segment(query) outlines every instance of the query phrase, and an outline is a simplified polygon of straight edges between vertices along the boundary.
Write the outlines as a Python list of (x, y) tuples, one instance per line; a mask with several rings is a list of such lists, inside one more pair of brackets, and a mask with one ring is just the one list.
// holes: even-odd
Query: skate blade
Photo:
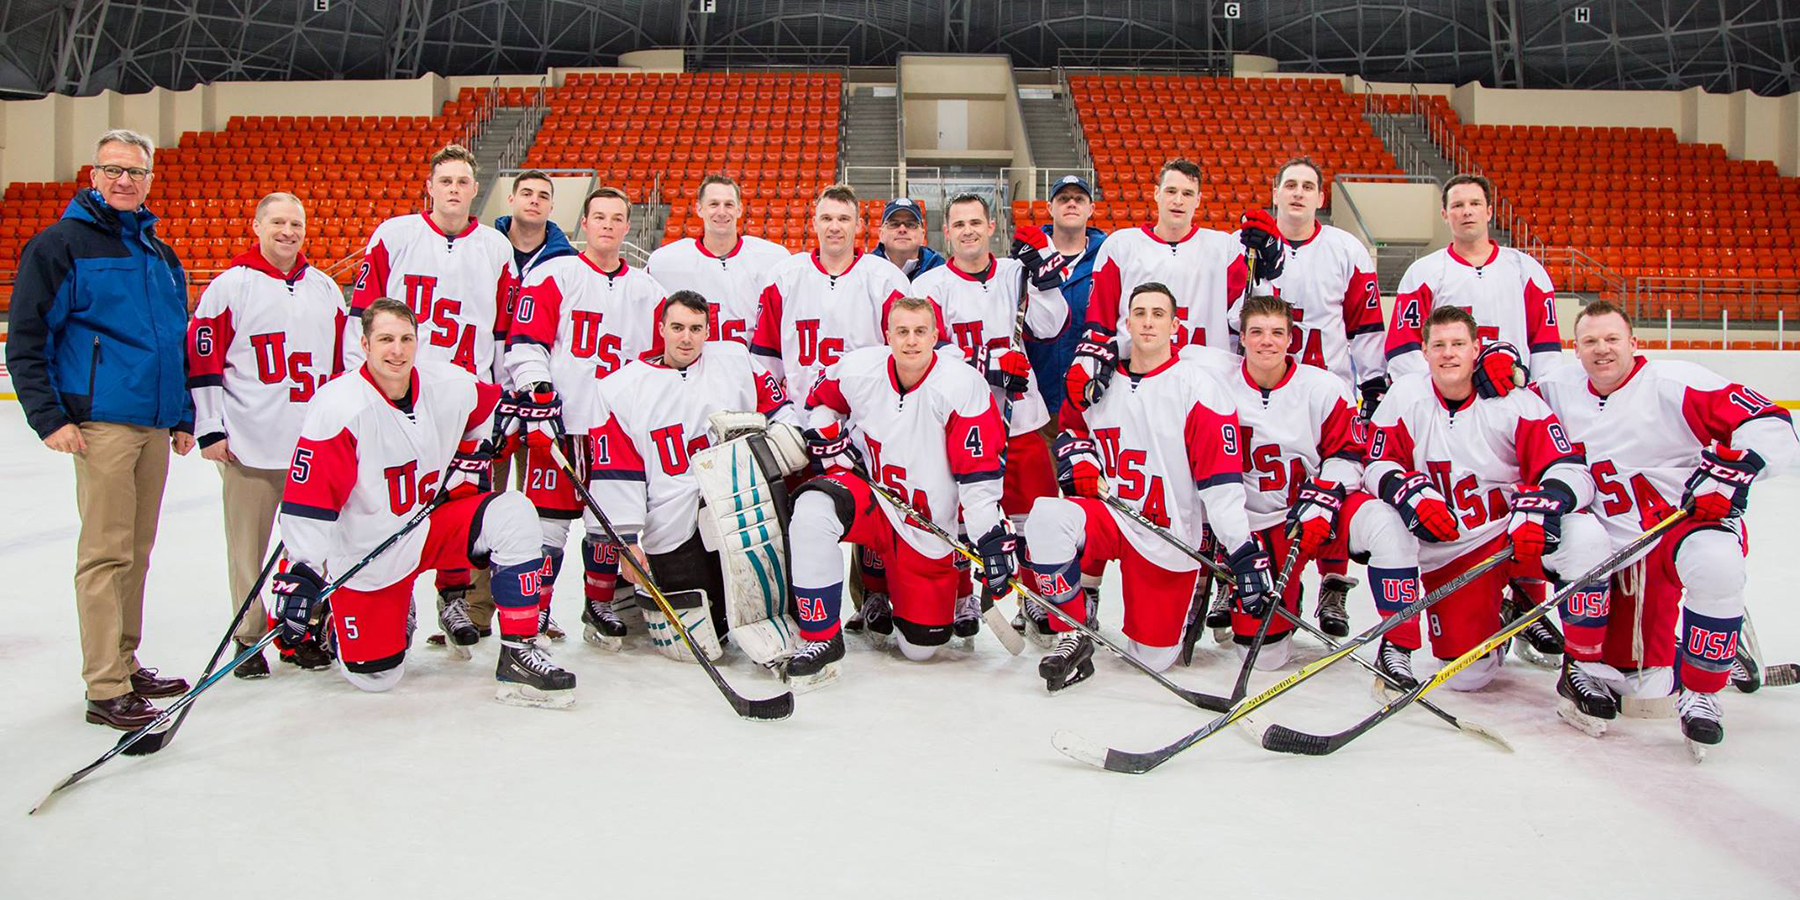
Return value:
[(624, 643), (623, 637), (606, 635), (591, 626), (584, 626), (583, 639), (587, 644), (612, 652), (618, 652), (622, 651)]
[(1606, 720), (1599, 719), (1581, 712), (1575, 705), (1573, 701), (1566, 698), (1559, 698), (1557, 709), (1558, 716), (1578, 730), (1595, 738), (1603, 736), (1606, 730)]
[(1661, 697), (1647, 698), (1625, 697), (1620, 698), (1620, 713), (1623, 717), (1642, 719), (1665, 719), (1674, 718), (1676, 714), (1676, 699), (1674, 695), (1668, 695)]
[(524, 684), (509, 682), (500, 682), (496, 690), (495, 699), (502, 704), (521, 707), (552, 709), (568, 709), (574, 705), (574, 690), (543, 691)]
[(1061, 692), (1092, 677), (1095, 669), (1091, 659), (1079, 665), (1074, 673), (1054, 685), (1046, 681), (1047, 691), (1053, 695)]
[(839, 663), (831, 663), (816, 673), (806, 676), (790, 677), (784, 671), (781, 678), (794, 694), (802, 694), (825, 687), (837, 681), (839, 677)]
[(1380, 678), (1375, 678), (1371, 686), (1371, 696), (1378, 703), (1384, 705), (1399, 700), (1405, 693), (1397, 690), (1384, 680)]
[(896, 641), (891, 632), (885, 633), (866, 628), (862, 633), (863, 639), (871, 649), (880, 652), (886, 652), (896, 646)]
[(457, 659), (466, 661), (472, 659), (472, 654), (471, 645), (462, 645), (457, 643), (453, 640), (446, 637), (443, 646), (449, 653)]
[(1697, 764), (1702, 763), (1706, 757), (1709, 745), (1702, 744), (1692, 740), (1684, 738), (1684, 742), (1686, 745), (1693, 762)]
[(1230, 642), (1234, 636), (1233, 628), (1227, 627), (1221, 628), (1212, 628), (1212, 635), (1216, 644), (1224, 644)]
[(1523, 661), (1540, 668), (1556, 670), (1561, 668), (1562, 660), (1562, 654), (1548, 655), (1537, 650), (1527, 641), (1521, 638), (1513, 641), (1513, 654)]

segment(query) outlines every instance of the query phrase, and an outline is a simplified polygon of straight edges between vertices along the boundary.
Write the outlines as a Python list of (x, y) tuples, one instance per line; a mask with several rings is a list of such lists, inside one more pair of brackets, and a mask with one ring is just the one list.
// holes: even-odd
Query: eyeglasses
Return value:
[(115, 180), (127, 175), (134, 181), (142, 182), (151, 176), (151, 170), (147, 168), (131, 167), (124, 167), (116, 165), (102, 165), (95, 168), (109, 179)]
[(885, 224), (889, 227), (897, 229), (918, 229), (922, 227), (920, 223), (915, 220), (894, 220), (890, 219)]

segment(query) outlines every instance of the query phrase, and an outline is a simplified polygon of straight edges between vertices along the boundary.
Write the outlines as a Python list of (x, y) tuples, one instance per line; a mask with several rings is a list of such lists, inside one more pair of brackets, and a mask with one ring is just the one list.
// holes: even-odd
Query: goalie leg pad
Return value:
[[(694, 642), (709, 661), (716, 661), (723, 654), (713, 620), (712, 602), (706, 591), (701, 589), (690, 589), (665, 593), (665, 598)], [(671, 659), (683, 662), (695, 662), (692, 650), (671, 625), (659, 606), (652, 601), (651, 605), (643, 610), (645, 624), (653, 645), (658, 652)]]
[(777, 459), (782, 451), (769, 449), (772, 439), (764, 433), (752, 433), (693, 454), (692, 469), (704, 500), (699, 515), (702, 545), (717, 552), (722, 590), (714, 599), (722, 605), (727, 632), (744, 652), (763, 666), (776, 666), (802, 643), (789, 596), (790, 567), (786, 536), (788, 499), (781, 480), (786, 463)]

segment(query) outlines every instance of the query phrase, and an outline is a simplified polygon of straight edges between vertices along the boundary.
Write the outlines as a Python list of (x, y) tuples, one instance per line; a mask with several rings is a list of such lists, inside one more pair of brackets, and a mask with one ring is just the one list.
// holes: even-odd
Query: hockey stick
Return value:
[[(780, 720), (790, 716), (794, 708), (794, 695), (790, 692), (763, 699), (749, 699), (739, 694), (728, 684), (698, 645), (646, 568), (629, 549), (589, 491), (587, 485), (577, 475), (562, 449), (560, 440), (551, 440), (550, 453), (588, 509), (596, 518), (611, 542), (620, 549), (620, 558), (629, 565), (667, 620), (686, 644), (696, 660), (740, 717), (760, 721)], [(564, 433), (559, 422), (553, 421), (559, 439)]]
[[(1744, 612), (1740, 647), (1748, 652), (1752, 660), (1760, 669), (1759, 686), (1782, 687), (1800, 683), (1800, 664), (1790, 662), (1765, 666), (1761, 664), (1762, 651), (1747, 607)], [(1753, 693), (1756, 688), (1752, 688), (1744, 693)]]
[(1151, 751), (1136, 752), (1104, 747), (1068, 730), (1057, 731), (1052, 738), (1053, 746), (1072, 759), (1114, 772), (1142, 774), (1154, 769), (1183, 751), (1216, 733), (1362, 647), (1411, 619), (1425, 609), (1511, 558), (1512, 548), (1508, 545), (1429, 594), (1408, 604), (1361, 634), (1339, 645), (1338, 649), (1302, 668), (1256, 695), (1240, 701), (1215, 719), (1171, 744)]
[[(1229, 572), (1223, 565), (1183, 543), (1171, 533), (1152, 522), (1137, 511), (1109, 497), (1108, 503), (1138, 524), (1207, 567), (1222, 581), (1228, 580)], [(1464, 721), (1428, 701), (1422, 701), (1423, 707), (1459, 730), (1489, 741), (1511, 753), (1512, 747), (1498, 732), (1482, 724)], [(1279, 611), (1281, 615), (1319, 640), (1331, 651), (1339, 649), (1340, 645), (1301, 617), (1287, 610), (1284, 604)], [(1351, 659), (1395, 688), (1401, 690), (1406, 689), (1386, 673), (1360, 656), (1352, 654)]]
[(1571, 580), (1565, 588), (1521, 615), (1485, 641), (1444, 665), (1438, 672), (1405, 694), (1390, 701), (1349, 729), (1330, 735), (1316, 735), (1298, 731), (1276, 724), (1263, 733), (1262, 744), (1266, 749), (1295, 754), (1319, 756), (1334, 752), (1388, 718), (1408, 704), (1440, 685), (1547, 614), (1575, 591), (1597, 578), (1605, 577), (1688, 515), (1690, 510), (1684, 508), (1676, 511), (1613, 553), (1578, 578)]
[[(227, 630), (212, 655), (200, 678), (204, 680), (212, 674), (220, 656), (232, 640), (238, 626), (257, 597), (284, 550), (285, 544), (279, 541), (265, 563)], [(191, 704), (176, 719), (155, 745), (143, 742), (122, 751), (125, 755), (132, 756), (148, 755), (165, 747), (173, 740), (192, 708)]]

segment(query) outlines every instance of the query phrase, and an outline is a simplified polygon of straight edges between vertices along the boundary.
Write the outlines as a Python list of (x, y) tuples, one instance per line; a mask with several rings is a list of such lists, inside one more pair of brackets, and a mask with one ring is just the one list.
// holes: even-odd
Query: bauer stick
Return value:
[(1052, 745), (1072, 759), (1115, 772), (1142, 774), (1155, 768), (1181, 752), (1230, 725), (1360, 648), (1399, 626), (1441, 599), (1452, 594), (1511, 557), (1512, 549), (1508, 545), (1427, 595), (1408, 604), (1361, 634), (1340, 645), (1338, 649), (1300, 669), (1257, 695), (1245, 698), (1207, 724), (1165, 747), (1145, 752), (1124, 751), (1105, 747), (1067, 730), (1057, 731), (1052, 738)]
[[(550, 453), (588, 509), (596, 518), (609, 540), (621, 550), (620, 556), (631, 568), (667, 620), (686, 644), (696, 660), (739, 716), (756, 721), (772, 721), (788, 718), (794, 710), (794, 695), (789, 691), (769, 698), (751, 699), (740, 695), (728, 684), (691, 635), (647, 569), (629, 549), (589, 491), (586, 483), (578, 476), (562, 449), (557, 439), (550, 442)], [(559, 438), (565, 434), (559, 422), (553, 421)]]
[(1443, 683), (1544, 616), (1579, 588), (1598, 578), (1606, 576), (1689, 514), (1689, 509), (1683, 508), (1671, 514), (1616, 551), (1563, 589), (1518, 617), (1484, 642), (1444, 665), (1438, 672), (1405, 694), (1391, 700), (1349, 729), (1330, 735), (1316, 735), (1298, 731), (1278, 724), (1270, 726), (1262, 735), (1262, 744), (1267, 749), (1288, 753), (1317, 756), (1332, 753), (1390, 717), (1399, 710)]
[[(1228, 580), (1229, 571), (1215, 560), (1186, 545), (1169, 532), (1114, 498), (1107, 497), (1108, 504), (1138, 524), (1207, 567), (1220, 580)], [(1423, 707), (1459, 730), (1488, 741), (1510, 753), (1513, 748), (1496, 730), (1482, 724), (1463, 720), (1433, 704), (1422, 700)], [(1282, 604), (1278, 613), (1325, 645), (1329, 651), (1338, 650), (1341, 645), (1298, 615), (1289, 611)], [(1407, 690), (1404, 686), (1378, 667), (1356, 654), (1351, 654), (1351, 659), (1397, 690)]]

